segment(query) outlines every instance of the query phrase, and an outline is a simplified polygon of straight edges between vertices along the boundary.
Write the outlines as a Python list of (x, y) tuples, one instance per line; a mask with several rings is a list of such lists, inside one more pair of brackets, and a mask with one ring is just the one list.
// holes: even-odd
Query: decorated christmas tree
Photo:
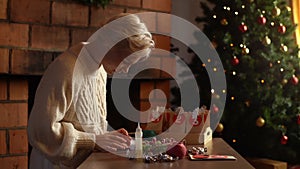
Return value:
[(298, 47), (296, 43), (294, 32), (296, 26), (293, 22), (291, 9), (285, 0), (208, 0), (210, 5), (201, 2), (201, 6), (204, 11), (204, 17), (197, 17), (196, 21), (205, 23), (204, 32), (208, 37), (217, 51), (223, 63), (225, 71), (227, 83), (227, 97), (225, 109), (221, 120), (216, 130), (217, 134), (222, 137), (243, 155), (248, 156), (263, 157), (281, 160), (289, 162), (299, 162), (300, 156), (300, 84), (298, 84), (300, 72), (300, 63)]

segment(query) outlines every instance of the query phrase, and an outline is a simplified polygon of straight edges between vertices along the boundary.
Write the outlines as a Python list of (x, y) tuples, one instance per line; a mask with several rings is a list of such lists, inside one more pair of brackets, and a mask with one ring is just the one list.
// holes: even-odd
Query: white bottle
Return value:
[(138, 125), (136, 129), (135, 136), (135, 147), (136, 157), (137, 159), (141, 159), (143, 158), (143, 154), (142, 139), (143, 133), (141, 128), (140, 127), (140, 123), (138, 123)]

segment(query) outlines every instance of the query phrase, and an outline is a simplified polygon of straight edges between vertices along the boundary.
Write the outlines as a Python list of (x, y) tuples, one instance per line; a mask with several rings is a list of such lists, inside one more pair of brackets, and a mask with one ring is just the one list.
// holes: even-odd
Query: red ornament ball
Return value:
[(239, 59), (235, 57), (234, 57), (231, 62), (233, 66), (235, 66), (239, 64)]
[(282, 34), (284, 34), (286, 31), (286, 27), (282, 24), (280, 24), (278, 28), (278, 32)]
[(297, 117), (297, 124), (300, 125), (300, 114), (298, 114)]
[(187, 153), (187, 149), (184, 143), (185, 142), (181, 142), (177, 144), (166, 152), (169, 155), (173, 157), (179, 157), (177, 158), (181, 159), (185, 157)]
[(291, 77), (291, 82), (293, 85), (297, 85), (299, 82), (299, 80), (297, 76), (293, 75), (292, 79)]
[(288, 136), (284, 135), (281, 137), (281, 144), (285, 145), (286, 143), (287, 145), (288, 140)]
[(262, 25), (265, 25), (267, 21), (266, 16), (265, 18), (262, 14), (258, 19), (258, 23)]
[(241, 23), (240, 27), (239, 25), (239, 30), (243, 33), (245, 33), (248, 29), (248, 27), (243, 23)]
[(219, 113), (219, 108), (215, 105), (213, 105), (213, 112), (217, 113), (218, 111)]

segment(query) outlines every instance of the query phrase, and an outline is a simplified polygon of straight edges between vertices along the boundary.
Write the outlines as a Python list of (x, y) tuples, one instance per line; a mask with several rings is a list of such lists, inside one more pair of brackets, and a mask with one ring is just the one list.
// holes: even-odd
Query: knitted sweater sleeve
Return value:
[(95, 147), (95, 135), (91, 133), (83, 132), (75, 129), (72, 123), (63, 120), (68, 110), (72, 105), (73, 86), (72, 81), (72, 66), (74, 63), (72, 59), (65, 59), (69, 57), (65, 55), (64, 59), (58, 59), (51, 64), (48, 68), (40, 82), (39, 86), (36, 92), (35, 100), (33, 108), (31, 112), (28, 124), (28, 133), (30, 144), (55, 165), (59, 165), (68, 166), (72, 168), (77, 166), (87, 158)]

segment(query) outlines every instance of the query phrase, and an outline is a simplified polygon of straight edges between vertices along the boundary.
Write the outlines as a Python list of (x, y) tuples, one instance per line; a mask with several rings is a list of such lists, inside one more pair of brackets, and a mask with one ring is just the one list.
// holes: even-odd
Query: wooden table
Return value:
[(93, 153), (80, 165), (78, 169), (121, 169), (125, 168), (136, 169), (192, 169), (248, 169), (254, 169), (254, 167), (249, 164), (245, 159), (226, 143), (223, 139), (219, 138), (214, 138), (211, 143), (208, 147), (208, 154), (214, 154), (233, 155), (238, 159), (234, 161), (191, 161), (187, 158), (182, 159), (174, 162), (150, 163), (139, 162), (134, 160), (130, 160), (127, 158), (108, 153), (104, 153), (98, 152)]

